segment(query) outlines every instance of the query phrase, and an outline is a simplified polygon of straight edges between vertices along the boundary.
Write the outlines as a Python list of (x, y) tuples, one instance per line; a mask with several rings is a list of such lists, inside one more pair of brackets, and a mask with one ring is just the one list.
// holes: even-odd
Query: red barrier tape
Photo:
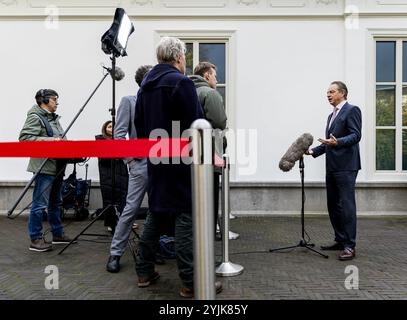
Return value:
[(0, 143), (0, 157), (21, 157), (44, 158), (82, 158), (87, 157), (110, 158), (120, 158), (131, 157), (144, 158), (148, 157), (153, 158), (184, 157), (189, 157), (188, 139), (161, 139), (157, 140), (141, 139), (133, 140), (119, 140), (75, 141), (35, 141), (13, 142), (6, 142)]

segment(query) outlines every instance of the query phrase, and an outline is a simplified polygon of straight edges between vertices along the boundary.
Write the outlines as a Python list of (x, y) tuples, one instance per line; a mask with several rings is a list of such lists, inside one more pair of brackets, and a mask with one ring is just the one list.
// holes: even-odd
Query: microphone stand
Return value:
[[(11, 219), (13, 219), (12, 215), (14, 211), (23, 198), (34, 181), (45, 165), (49, 158), (47, 158), (41, 163), (40, 167), (36, 173), (35, 173), (31, 179), (26, 185), (22, 192), (16, 201), (13, 205), (8, 211), (7, 217)], [(93, 96), (106, 78), (109, 73), (106, 73), (100, 81), (89, 97), (84, 104), (79, 110), (67, 128), (62, 134), (62, 138), (64, 138), (75, 122)]]
[(296, 245), (285, 247), (274, 249), (269, 249), (269, 252), (274, 252), (282, 250), (290, 249), (299, 247), (303, 247), (316, 253), (320, 255), (325, 258), (329, 258), (329, 256), (322, 253), (312, 248), (316, 245), (312, 243), (307, 242), (305, 239), (305, 219), (304, 210), (305, 198), (304, 177), (304, 162), (303, 157), (302, 155), (299, 161), (299, 165), (301, 180), (302, 201), (301, 208), (301, 232), (302, 230), (301, 237), (302, 235), (300, 242)]

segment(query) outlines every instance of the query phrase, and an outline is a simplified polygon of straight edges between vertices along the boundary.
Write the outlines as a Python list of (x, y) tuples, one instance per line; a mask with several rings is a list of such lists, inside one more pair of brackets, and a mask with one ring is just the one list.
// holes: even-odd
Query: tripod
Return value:
[[(82, 235), (95, 236), (100, 236), (107, 237), (110, 235), (102, 234), (98, 234), (84, 233), (106, 212), (107, 214), (112, 207), (115, 215), (118, 216), (118, 211), (117, 206), (115, 202), (115, 175), (116, 171), (115, 164), (115, 160), (111, 158), (111, 168), (112, 190), (112, 198), (111, 203), (102, 210), (86, 225), (84, 229), (77, 234), (58, 254), (59, 255), (63, 253), (71, 244), (75, 243), (78, 238)], [(116, 114), (115, 101), (115, 84), (116, 80), (114, 75), (116, 71), (116, 57), (113, 53), (111, 58), (112, 64), (111, 73), (113, 74), (112, 79), (112, 108), (108, 110), (111, 112), (112, 122), (112, 139), (114, 139), (114, 131)]]
[(304, 209), (305, 199), (304, 178), (304, 165), (303, 156), (299, 159), (299, 164), (301, 179), (302, 200), (301, 211), (301, 218), (302, 236), (300, 242), (296, 245), (285, 247), (273, 249), (270, 249), (269, 252), (274, 252), (282, 250), (290, 249), (299, 247), (303, 247), (308, 249), (320, 255), (325, 258), (326, 258), (330, 257), (312, 248), (315, 246), (315, 245), (306, 241), (305, 238), (305, 222)]

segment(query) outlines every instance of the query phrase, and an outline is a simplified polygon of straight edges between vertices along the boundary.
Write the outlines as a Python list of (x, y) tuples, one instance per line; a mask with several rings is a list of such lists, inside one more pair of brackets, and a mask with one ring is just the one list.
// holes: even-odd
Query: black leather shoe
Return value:
[(110, 256), (108, 262), (106, 266), (106, 270), (109, 272), (114, 273), (118, 273), (120, 269), (120, 265), (119, 260), (120, 262), (120, 256)]
[(334, 244), (326, 246), (321, 246), (321, 250), (334, 251), (338, 250), (339, 251), (344, 249), (343, 245), (341, 243), (335, 242)]

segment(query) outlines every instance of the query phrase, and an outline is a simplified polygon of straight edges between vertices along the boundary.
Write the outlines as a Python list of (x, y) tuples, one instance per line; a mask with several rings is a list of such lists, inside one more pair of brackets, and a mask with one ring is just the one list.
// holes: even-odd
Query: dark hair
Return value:
[(105, 122), (102, 127), (102, 134), (105, 139), (111, 139), (112, 137), (112, 136), (107, 134), (107, 130), (106, 130), (108, 125), (113, 122), (110, 120), (109, 120)]
[(200, 62), (194, 69), (194, 75), (198, 75), (202, 77), (204, 76), (204, 74), (212, 69), (216, 70), (216, 66), (213, 64), (209, 62)]
[(344, 98), (347, 99), (348, 91), (346, 84), (340, 81), (335, 81), (331, 82), (331, 85), (337, 85), (339, 91), (342, 91), (344, 94)]
[(55, 96), (58, 98), (59, 97), (58, 93), (54, 90), (50, 89), (41, 89), (36, 93), (35, 98), (36, 102), (38, 106), (41, 106), (42, 103), (44, 103), (44, 99), (47, 98)]
[(142, 81), (147, 73), (154, 67), (151, 65), (141, 65), (136, 71), (135, 76), (135, 80), (139, 87), (141, 86)]

